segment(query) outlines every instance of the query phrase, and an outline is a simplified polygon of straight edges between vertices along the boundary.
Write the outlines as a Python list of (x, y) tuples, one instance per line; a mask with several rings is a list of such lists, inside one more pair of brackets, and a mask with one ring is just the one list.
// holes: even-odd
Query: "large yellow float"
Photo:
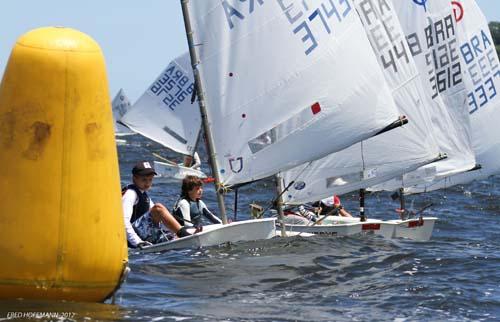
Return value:
[(0, 279), (0, 298), (59, 299), (82, 301), (101, 301), (111, 295), (118, 285), (127, 264), (127, 249), (121, 205), (119, 173), (105, 63), (99, 45), (87, 35), (70, 28), (48, 27), (31, 31), (20, 37), (13, 49), (0, 86), (0, 196), (0, 256), (1, 260)]

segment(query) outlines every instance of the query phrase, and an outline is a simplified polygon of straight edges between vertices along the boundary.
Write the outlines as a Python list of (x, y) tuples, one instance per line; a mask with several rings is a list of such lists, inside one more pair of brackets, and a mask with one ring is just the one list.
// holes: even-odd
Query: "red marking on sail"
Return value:
[(457, 1), (451, 1), (453, 7), (454, 5), (453, 12), (457, 23), (461, 21), (464, 15), (464, 11), (463, 7), (461, 3)]
[(311, 106), (311, 108), (313, 115), (314, 115), (320, 112), (321, 111), (321, 107), (319, 103), (317, 102), (315, 103)]
[(362, 225), (362, 229), (363, 231), (368, 230), (380, 230), (381, 225), (377, 223), (371, 223), (369, 224), (364, 224)]
[(416, 227), (423, 226), (424, 222), (423, 220), (415, 220), (408, 222), (408, 228), (412, 228)]

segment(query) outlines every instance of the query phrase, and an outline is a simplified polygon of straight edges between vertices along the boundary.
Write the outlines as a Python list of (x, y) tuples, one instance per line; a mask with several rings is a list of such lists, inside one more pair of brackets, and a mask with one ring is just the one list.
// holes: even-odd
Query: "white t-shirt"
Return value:
[[(137, 235), (130, 221), (133, 213), (133, 207), (138, 203), (139, 199), (136, 192), (132, 189), (128, 189), (122, 196), (122, 205), (124, 214), (125, 226), (126, 231), (127, 239), (133, 247), (144, 241)], [(150, 208), (155, 206), (150, 197)]]

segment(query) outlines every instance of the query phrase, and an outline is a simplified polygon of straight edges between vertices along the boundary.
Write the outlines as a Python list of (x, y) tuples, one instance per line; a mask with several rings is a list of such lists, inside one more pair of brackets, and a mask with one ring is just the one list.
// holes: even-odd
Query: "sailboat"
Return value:
[[(194, 89), (194, 81), (191, 69), (189, 53), (187, 53), (176, 58), (170, 63), (147, 89), (134, 105), (121, 117), (120, 123), (135, 132), (183, 155), (194, 155), (199, 138), (201, 127), (201, 118), (198, 107), (191, 99)], [(200, 170), (185, 166), (156, 155), (154, 155), (166, 162), (154, 161), (155, 170), (160, 177), (171, 178), (181, 180), (187, 175), (193, 175), (203, 178), (208, 177)]]
[[(438, 142), (432, 120), (436, 115), (426, 100), (421, 78), (395, 11), (390, 1), (370, 2), (354, 0), (353, 3), (361, 19), (374, 51), (384, 72), (385, 77), (392, 90), (392, 95), (400, 111), (409, 118), (409, 123), (401, 127), (362, 142), (354, 146), (321, 159), (295, 168), (282, 173), (283, 186), (290, 186), (288, 191), (283, 194), (284, 203), (291, 205), (315, 201), (336, 194), (341, 194), (369, 187), (403, 175), (420, 167), (437, 163), (447, 158)], [(419, 240), (429, 240), (436, 217), (421, 217), (412, 219), (384, 221), (365, 218), (364, 205), (360, 205), (360, 218), (350, 218), (335, 216), (329, 216), (323, 219), (320, 225), (307, 220), (298, 223), (285, 225), (288, 230), (341, 235), (348, 235), (366, 231), (372, 231), (386, 237), (404, 237)], [(445, 117), (439, 117), (440, 122), (447, 121)], [(296, 216), (290, 216), (290, 221), (297, 220)], [(360, 198), (364, 198), (362, 189)]]
[[(183, 0), (182, 5), (196, 90), (216, 189), (220, 216), (224, 224), (202, 232), (188, 237), (190, 241), (184, 243), (185, 238), (148, 247), (142, 251), (157, 251), (179, 246), (207, 246), (229, 241), (270, 238), (274, 233), (275, 218), (248, 220), (227, 224), (224, 199), (224, 194), (228, 189), (267, 177), (301, 164), (343, 149), (395, 126), (401, 122), (397, 109), (358, 16), (347, 1), (325, 6), (318, 2), (313, 6), (297, 0), (289, 6), (276, 2), (238, 2), (233, 4), (213, 0), (191, 2)], [(214, 236), (202, 240), (203, 234)]]
[[(457, 25), (451, 3), (447, 1), (437, 1), (429, 2), (424, 6), (404, 1), (394, 1), (393, 4), (411, 48), (413, 56), (422, 75), (423, 85), (427, 93), (428, 102), (433, 108), (436, 114), (433, 124), (438, 130), (440, 144), (448, 156), (446, 160), (420, 168), (401, 177), (373, 187), (372, 190), (386, 190), (390, 191), (400, 189), (404, 193), (410, 192), (420, 185), (420, 191), (427, 191), (439, 189), (433, 182), (445, 181), (453, 175), (470, 171), (478, 168), (472, 143), (472, 128), (470, 122), (467, 92), (464, 80), (467, 76), (465, 68), (461, 60), (461, 51), (457, 31)], [(447, 115), (450, 122), (441, 122)]]
[(115, 134), (116, 138), (115, 139), (118, 144), (125, 144), (126, 140), (120, 137), (136, 134), (131, 131), (126, 127), (119, 123), (120, 118), (129, 110), (131, 106), (130, 102), (123, 89), (120, 89), (114, 98), (112, 102), (112, 112), (114, 123)]
[(456, 24), (456, 34), (457, 44), (460, 49), (459, 56), (462, 68), (462, 76), (467, 95), (466, 100), (472, 131), (472, 141), (477, 163), (481, 166), (469, 171), (440, 179), (438, 178), (424, 184), (407, 187), (406, 192), (415, 193), (445, 188), (459, 184), (463, 184), (487, 178), (492, 175), (500, 173), (500, 166), (498, 162), (500, 155), (500, 141), (497, 129), (500, 122), (500, 115), (497, 111), (500, 107), (500, 98), (498, 94), (500, 73), (500, 63), (495, 50), (495, 46), (485, 17), (475, 1), (469, 0), (459, 0), (450, 4)]
[[(451, 158), (440, 164), (424, 167), (413, 173), (405, 174), (398, 180), (382, 184), (374, 189), (402, 186), (405, 193), (416, 193), (439, 189), (481, 178), (497, 173), (500, 169), (496, 161), (500, 153), (498, 137), (494, 129), (499, 120), (496, 111), (500, 103), (496, 92), (500, 65), (484, 15), (474, 1), (463, 0), (451, 2), (436, 2), (422, 5), (399, 2), (395, 3), (399, 17), (405, 22), (406, 32), (409, 43), (413, 44), (413, 54), (416, 60), (420, 59), (422, 70), (426, 71), (428, 89), (433, 90), (432, 98), (434, 103), (439, 103), (438, 97), (442, 95), (442, 101), (450, 113), (451, 118), (455, 120), (455, 127), (442, 127), (449, 134), (455, 132), (451, 137), (456, 137), (455, 143), (449, 145), (453, 153)], [(469, 137), (472, 132), (473, 146), (478, 164), (473, 163), (469, 151)], [(457, 148), (467, 148), (457, 155)], [(467, 126), (470, 116), (471, 128)], [(396, 234), (401, 231), (396, 228)]]
[[(424, 38), (429, 47), (433, 47), (432, 53), (433, 57), (440, 57), (429, 60), (437, 69), (434, 83), (437, 90), (451, 96), (452, 100), (445, 100), (449, 109), (454, 112), (454, 116), (470, 120), (471, 128), (466, 127), (467, 122), (463, 122), (462, 142), (468, 143), (468, 136), (472, 136), (472, 146), (478, 163), (474, 166), (458, 168), (453, 172), (432, 175), (427, 179), (419, 175), (408, 178), (402, 177), (402, 193), (418, 193), (445, 188), (458, 183), (465, 183), (497, 173), (500, 169), (497, 163), (500, 150), (498, 136), (495, 129), (499, 119), (496, 111), (500, 105), (496, 90), (498, 82), (499, 70), (499, 62), (485, 18), (475, 1), (462, 0), (460, 1), (430, 3), (426, 6), (412, 6), (398, 2), (400, 18), (406, 21), (409, 28), (415, 18), (425, 26)], [(418, 38), (408, 29), (408, 33), (414, 40)], [(464, 87), (463, 91), (458, 92), (452, 87)], [(426, 12), (427, 19), (422, 18), (422, 12)], [(449, 75), (440, 79), (438, 75)]]

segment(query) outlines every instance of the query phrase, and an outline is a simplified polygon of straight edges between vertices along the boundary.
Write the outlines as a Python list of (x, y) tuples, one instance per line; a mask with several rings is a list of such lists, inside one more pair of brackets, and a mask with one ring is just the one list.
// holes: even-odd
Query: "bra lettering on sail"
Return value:
[(150, 88), (150, 93), (154, 95), (163, 97), (162, 102), (173, 111), (192, 94), (194, 87), (194, 82), (189, 82), (189, 78), (182, 70), (178, 64), (175, 61), (170, 64), (162, 75), (162, 76), (157, 79)]
[(494, 81), (500, 74), (499, 66), (496, 59), (496, 51), (492, 41), (484, 30), (480, 30), (480, 35), (476, 34), (471, 37), (469, 41), (464, 43), (460, 48), (463, 59), (466, 64), (465, 68), (467, 69), (473, 84), (476, 87), (467, 94), (470, 114), (477, 112), (479, 108), (486, 106), (497, 94), (497, 90)]
[(199, 135), (201, 124), (201, 116), (197, 104), (192, 104), (190, 99), (194, 89), (194, 82), (189, 53), (176, 57), (159, 75), (146, 90), (129, 111), (121, 117), (121, 122), (134, 131), (163, 145), (174, 151), (187, 155), (192, 155)]
[(427, 57), (428, 73), (430, 76), (429, 80), (433, 93), (432, 99), (435, 99), (441, 93), (462, 83), (461, 66), (459, 56), (456, 49), (456, 45), (457, 41), (455, 31), (452, 15), (450, 14), (442, 19), (434, 22), (431, 21), (425, 29), (427, 47), (431, 52), (432, 57)]
[(455, 25), (454, 25), (452, 16), (451, 14), (438, 21), (429, 21), (429, 25), (425, 28), (425, 32), (427, 43), (427, 47), (429, 48), (435, 45), (438, 45), (446, 41), (455, 39)]
[[(433, 99), (443, 92), (462, 83), (461, 70), (461, 66), (458, 55), (455, 48), (456, 46), (455, 27), (451, 14), (436, 22), (430, 21), (424, 31), (425, 37), (426, 58), (428, 69), (428, 80), (433, 91)], [(423, 53), (423, 44), (417, 33), (415, 32), (407, 35), (407, 42), (413, 58)], [(446, 44), (437, 47), (437, 45), (447, 42)]]

